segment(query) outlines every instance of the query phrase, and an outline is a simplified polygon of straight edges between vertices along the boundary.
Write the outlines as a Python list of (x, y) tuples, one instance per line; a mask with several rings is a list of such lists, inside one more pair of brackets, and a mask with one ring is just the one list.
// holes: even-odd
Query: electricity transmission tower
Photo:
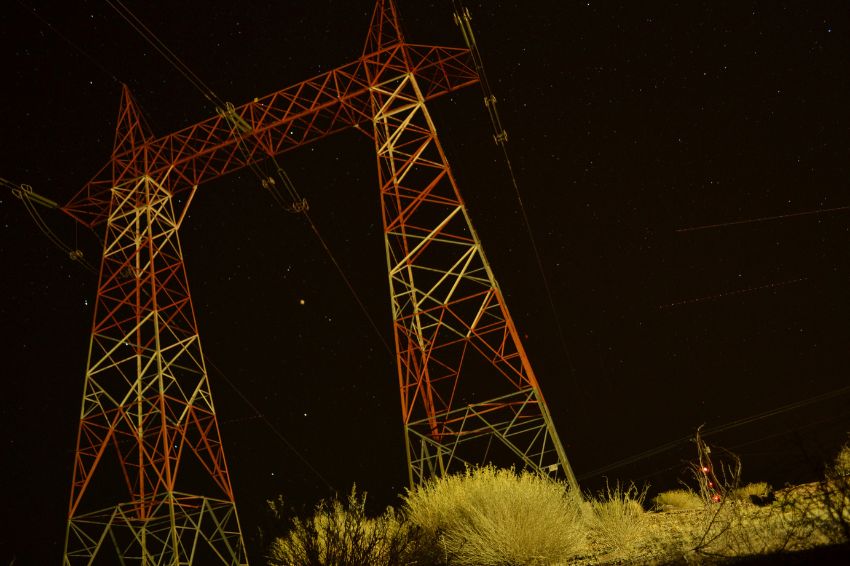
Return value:
[(175, 176), (151, 170), (150, 134), (143, 129), (141, 118), (126, 87), (123, 92), (110, 170), (112, 179), (106, 218), (105, 238), (89, 352), (73, 474), (63, 564), (247, 564), (247, 560), (188, 287), (178, 232), (189, 203), (175, 211)]
[(409, 478), (412, 484), (476, 463), (493, 462), (564, 474), (574, 486), (575, 481), (534, 374), (454, 180), (426, 105), (431, 99), (477, 82), (468, 49), (408, 44), (402, 36), (392, 0), (377, 1), (364, 50), (356, 61), (239, 106), (226, 105), (216, 116), (171, 134), (155, 138), (146, 128), (127, 88), (123, 91), (112, 159), (62, 209), (87, 227), (106, 229), (76, 449), (63, 564), (246, 564), (247, 559), (203, 357), (178, 236), (180, 225), (197, 188), (206, 182), (354, 126), (373, 138), (376, 151)]
[(418, 47), (405, 43), (392, 2), (387, 2), (383, 10), (376, 10), (364, 52), (376, 54), (365, 60), (379, 173), (379, 181), (410, 484), (481, 462), (516, 463), (535, 470), (562, 470), (572, 485), (576, 483), (523, 346), (457, 187), (425, 101), (429, 85), (421, 79), (414, 62)]

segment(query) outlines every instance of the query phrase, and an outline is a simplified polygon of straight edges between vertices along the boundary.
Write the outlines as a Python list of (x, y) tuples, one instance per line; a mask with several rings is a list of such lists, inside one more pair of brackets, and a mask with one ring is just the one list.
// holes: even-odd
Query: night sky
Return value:
[[(468, 2), (481, 52), (509, 139), (508, 148), (555, 308), (551, 307), (513, 187), (476, 85), (440, 99), (429, 106), (474, 223), (521, 334), (578, 478), (589, 491), (616, 479), (651, 483), (654, 490), (675, 488), (695, 450), (686, 439), (699, 425), (724, 430), (706, 439), (741, 455), (745, 481), (795, 482), (812, 480), (845, 439), (850, 423), (846, 381), (850, 338), (850, 195), (850, 15), (844, 2), (733, 2)], [(377, 334), (304, 219), (277, 208), (247, 170), (202, 186), (180, 234), (203, 346), (215, 366), (208, 369), (244, 534), (253, 551), (265, 501), (279, 494), (296, 507), (357, 484), (378, 508), (394, 502), (407, 481), (394, 357), (383, 344), (393, 342), (374, 153), (370, 139), (351, 130), (284, 155), (279, 161), (310, 205), (311, 216), (381, 333)], [(103, 2), (21, 2), (7, 4), (0, 26), (4, 76), (0, 176), (64, 204), (110, 156), (121, 81), (129, 85), (155, 134), (165, 134), (214, 114), (213, 106)], [(49, 242), (6, 188), (0, 201), (2, 397), (0, 420), (3, 446), (0, 562), (54, 563), (61, 553), (96, 279)], [(361, 52), (372, 7), (369, 1), (251, 2), (126, 3), (221, 98), (238, 104), (354, 60)], [(448, 2), (397, 1), (410, 42), (462, 46)], [(58, 211), (41, 211), (50, 228), (97, 265), (97, 238)], [(800, 406), (767, 417), (762, 414), (798, 402)]]

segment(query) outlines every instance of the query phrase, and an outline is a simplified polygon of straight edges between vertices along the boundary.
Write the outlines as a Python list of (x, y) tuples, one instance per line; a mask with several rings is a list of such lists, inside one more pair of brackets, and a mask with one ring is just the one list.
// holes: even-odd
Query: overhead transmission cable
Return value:
[(493, 130), (493, 138), (496, 145), (500, 147), (507, 168), (538, 269), (540, 273), (559, 336), (562, 348), (569, 366), (571, 373), (575, 374), (575, 369), (562, 325), (558, 315), (553, 296), (543, 264), (520, 191), (507, 148), (508, 134), (501, 122), (497, 108), (497, 99), (493, 93), (486, 75), (482, 58), (475, 39), (471, 25), (471, 16), (469, 11), (460, 0), (452, 0), (454, 15), (454, 20), (460, 29), (464, 40), (470, 52), (484, 96), (484, 104), (487, 109)]
[(676, 233), (683, 233), (739, 225), (751, 224), (771, 221), (811, 215), (819, 215), (832, 212), (846, 211), (850, 210), (850, 206), (840, 206), (837, 207), (818, 209), (784, 214), (732, 221), (696, 226), (676, 229)]
[(97, 273), (95, 267), (85, 259), (81, 250), (66, 244), (46, 223), (39, 212), (39, 205), (52, 209), (58, 209), (59, 205), (55, 201), (34, 192), (31, 186), (26, 184), (16, 185), (5, 179), (0, 178), (0, 186), (10, 189), (13, 195), (21, 201), (33, 221), (39, 229), (54, 245), (67, 254), (71, 260), (77, 262), (92, 273)]
[(209, 101), (221, 108), (225, 104), (205, 82), (187, 65), (181, 59), (120, 0), (106, 0), (107, 4), (117, 13), (179, 72)]
[[(261, 185), (268, 189), (276, 203), (286, 210), (304, 214), (311, 228), (378, 336), (390, 355), (394, 357), (388, 344), (364, 305), (313, 221), (307, 213), (308, 207), (306, 199), (300, 197), (286, 174), (276, 161), (273, 155), (269, 155), (275, 166), (275, 172), (285, 186), (289, 199), (285, 199), (277, 188), (274, 177), (266, 174), (252, 158), (244, 136), (253, 132), (250, 126), (237, 112), (233, 103), (223, 101), (217, 94), (120, 0), (106, 0), (109, 5), (138, 33), (197, 89), (209, 101), (216, 105), (216, 112), (229, 123), (245, 162), (260, 181)], [(205, 355), (206, 359), (270, 429), (291, 450), (327, 485), (331, 487), (327, 481), (265, 416), (261, 414), (242, 392)]]
[(205, 362), (215, 370), (218, 374), (236, 393), (249, 408), (255, 412), (254, 418), (258, 418), (263, 421), (276, 437), (287, 446), (315, 476), (321, 480), (331, 491), (335, 491), (333, 486), (295, 447), (263, 414), (250, 400), (225, 374), (209, 357), (206, 353), (204, 356)]
[(96, 59), (63, 34), (54, 26), (34, 9), (20, 0), (15, 0), (19, 5), (27, 10), (36, 18), (46, 25), (49, 29), (70, 46), (85, 57), (114, 81), (120, 84), (118, 78)]
[[(258, 178), (262, 187), (267, 190), (273, 201), (284, 210), (291, 213), (302, 214), (328, 257), (349, 290), (352, 296), (381, 342), (391, 359), (395, 358), (393, 351), (373, 318), (359, 296), (352, 283), (333, 253), (309, 213), (309, 205), (306, 199), (300, 195), (289, 177), (273, 155), (268, 156), (275, 167), (275, 176), (266, 175), (250, 158), (244, 134), (247, 133), (242, 125), (236, 120), (235, 111), (231, 107), (230, 112), (222, 115), (226, 118), (230, 117), (232, 130), (245, 161), (252, 164), (252, 170)], [(278, 185), (278, 179), (286, 194), (284, 195)]]
[(757, 286), (733, 290), (695, 298), (680, 300), (675, 302), (663, 304), (658, 306), (659, 309), (668, 309), (675, 307), (694, 304), (753, 292), (768, 289), (774, 289), (792, 285), (808, 281), (809, 277), (799, 277), (793, 279), (773, 282)]
[[(200, 91), (207, 100), (216, 104), (219, 114), (223, 114), (227, 111), (221, 109), (233, 109), (232, 105), (223, 101), (175, 54), (128, 8), (119, 0), (107, 0), (108, 4), (135, 30), (150, 44), (196, 88)], [(323, 483), (332, 488), (327, 480), (316, 469), (294, 446), (276, 426), (268, 420), (236, 385), (230, 380), (205, 353), (204, 358), (242, 399), (272, 431)], [(250, 159), (245, 159), (249, 164), (255, 166)]]
[[(729, 450), (739, 453), (740, 448), (751, 445), (760, 443), (775, 438), (789, 435), (793, 433), (821, 425), (840, 421), (848, 418), (848, 413), (836, 415), (831, 415), (824, 418), (813, 421), (808, 421), (801, 425), (786, 429), (753, 439), (742, 443), (729, 446)], [(682, 464), (676, 464), (635, 477), (631, 477), (632, 481), (637, 482), (679, 468)], [(689, 437), (689, 441), (694, 437)], [(783, 454), (789, 453), (784, 451)]]
[(319, 240), (321, 245), (342, 278), (361, 310), (378, 336), (390, 356), (394, 357), (392, 350), (362, 301), (309, 214), (307, 201), (298, 194), (289, 178), (272, 155), (268, 154), (275, 167), (275, 173), (287, 191), (289, 200), (284, 199), (277, 188), (274, 177), (266, 174), (251, 156), (245, 136), (252, 133), (251, 126), (237, 113), (234, 105), (223, 100), (177, 55), (120, 0), (107, 0), (108, 4), (135, 30), (194, 86), (206, 99), (215, 104), (217, 113), (229, 123), (245, 162), (256, 176), (264, 188), (268, 189), (274, 200), (284, 209), (291, 212), (303, 213), (311, 229)]
[[(799, 409), (806, 406), (821, 402), (850, 393), (850, 386), (845, 386), (815, 396), (784, 405), (759, 413), (738, 419), (718, 426), (705, 429), (701, 434), (704, 438), (713, 435), (784, 413)], [(673, 449), (692, 440), (693, 436), (688, 435), (622, 459), (581, 475), (578, 479), (582, 480), (598, 476), (613, 470), (632, 464)]]

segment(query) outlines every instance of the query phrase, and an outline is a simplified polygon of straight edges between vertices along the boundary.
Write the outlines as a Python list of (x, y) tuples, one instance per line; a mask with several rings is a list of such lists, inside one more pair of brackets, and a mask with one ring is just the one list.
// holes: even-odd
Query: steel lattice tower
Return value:
[[(476, 463), (516, 464), (538, 471), (558, 471), (576, 484), (538, 384), (442, 150), (425, 102), (478, 81), (468, 49), (405, 43), (392, 0), (377, 1), (364, 51), (356, 61), (239, 106), (226, 105), (212, 118), (159, 138), (147, 131), (126, 87), (123, 92), (113, 153), (108, 163), (62, 209), (91, 229), (105, 225), (104, 246), (84, 389), (69, 509), (64, 564), (245, 564), (245, 550), (218, 428), (177, 232), (195, 191), (203, 183), (354, 126), (374, 140), (376, 151), (406, 449), (411, 484)], [(189, 192), (181, 209), (174, 196)]]
[[(147, 142), (152, 138), (142, 127), (141, 118), (125, 86), (121, 104), (111, 169), (113, 180), (86, 375), (73, 475), (65, 548), (64, 564), (248, 564), (224, 456), (177, 234), (183, 211), (175, 211), (170, 173), (151, 175)], [(97, 477), (104, 467), (123, 478), (124, 489), (114, 490), (115, 498), (104, 497), (104, 487), (117, 479)]]
[(504, 465), (514, 463), (534, 470), (561, 471), (574, 487), (576, 482), (525, 351), (456, 184), (429, 113), (412, 54), (418, 48), (404, 42), (394, 4), (389, 1), (375, 12), (364, 52), (373, 119), (399, 379), (410, 480), (415, 485), (430, 477), (464, 469), (465, 465), (493, 461)]

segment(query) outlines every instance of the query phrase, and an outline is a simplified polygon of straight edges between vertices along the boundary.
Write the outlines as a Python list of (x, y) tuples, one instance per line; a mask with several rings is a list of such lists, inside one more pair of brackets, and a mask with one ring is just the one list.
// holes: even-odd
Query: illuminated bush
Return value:
[(705, 506), (705, 503), (701, 497), (693, 491), (685, 489), (677, 489), (659, 493), (653, 500), (655, 506), (659, 509), (699, 509)]
[(730, 492), (730, 497), (739, 501), (749, 502), (753, 500), (753, 498), (762, 499), (766, 499), (771, 493), (771, 488), (766, 482), (759, 482), (757, 483), (750, 483), (742, 487), (733, 489)]
[(418, 539), (414, 528), (402, 520), (391, 507), (378, 518), (367, 518), (365, 511), (366, 494), (358, 496), (353, 488), (345, 503), (337, 499), (324, 500), (317, 505), (314, 515), (307, 519), (293, 519), (289, 533), (272, 541), (267, 553), (269, 564), (275, 566), (305, 565), (318, 566), (394, 566), (413, 562), (412, 556), (418, 554)]
[(850, 444), (845, 444), (836, 457), (832, 470), (836, 476), (846, 476), (850, 475)]
[(405, 509), (408, 519), (422, 530), (423, 536), (434, 543), (440, 551), (442, 562), (464, 566), (551, 564), (579, 553), (586, 546), (586, 527), (582, 519), (580, 497), (568, 490), (564, 484), (532, 473), (484, 467), (469, 470), (465, 473), (439, 478), (408, 492), (405, 498)]
[(590, 511), (588, 521), (597, 538), (602, 541), (603, 545), (616, 552), (624, 552), (633, 547), (639, 542), (646, 537), (646, 519), (643, 504), (646, 494), (646, 489), (640, 491), (633, 483), (624, 488), (618, 483), (613, 489), (609, 486), (594, 499), (589, 500)]

